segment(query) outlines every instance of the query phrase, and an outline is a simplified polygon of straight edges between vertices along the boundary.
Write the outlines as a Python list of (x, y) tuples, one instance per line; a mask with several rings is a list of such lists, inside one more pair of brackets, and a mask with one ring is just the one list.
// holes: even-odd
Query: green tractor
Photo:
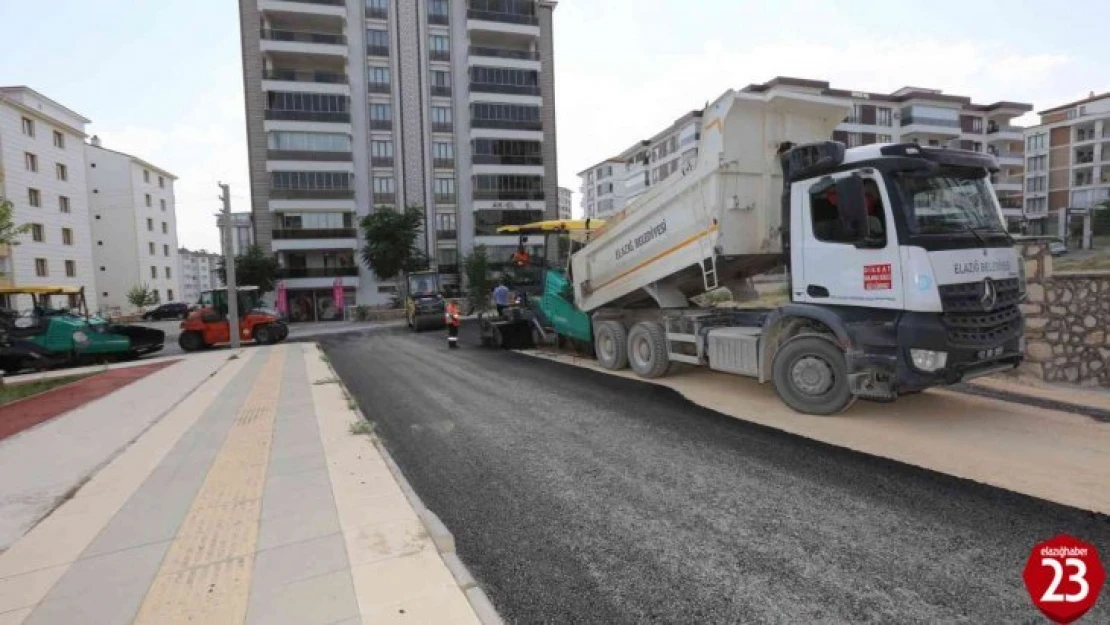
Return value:
[[(9, 302), (15, 297), (22, 295), (31, 296), (32, 309), (23, 311), (7, 310), (0, 312), (0, 369), (9, 374), (29, 369), (41, 370), (102, 362), (131, 360), (163, 349), (165, 333), (160, 330), (136, 326), (112, 324), (103, 319), (89, 314), (83, 287), (26, 286), (1, 288), (0, 295), (8, 296)], [(57, 310), (51, 307), (51, 296), (66, 296), (70, 307)]]

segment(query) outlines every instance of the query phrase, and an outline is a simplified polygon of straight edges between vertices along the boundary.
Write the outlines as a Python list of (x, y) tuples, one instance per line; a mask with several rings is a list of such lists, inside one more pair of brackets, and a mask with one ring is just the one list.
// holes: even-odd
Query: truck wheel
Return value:
[(633, 326), (628, 335), (628, 346), (627, 351), (629, 364), (636, 374), (644, 378), (657, 378), (665, 374), (669, 365), (665, 331), (660, 324), (653, 322), (640, 322)]
[(266, 325), (261, 325), (253, 329), (253, 337), (256, 343), (262, 345), (266, 345), (274, 343), (274, 334), (270, 327)]
[(802, 336), (789, 341), (778, 350), (773, 360), (773, 380), (776, 391), (783, 402), (796, 411), (804, 414), (827, 415), (839, 413), (851, 405), (855, 398), (849, 387), (846, 362), (842, 351), (828, 340), (814, 336)]
[(199, 351), (205, 348), (203, 337), (199, 332), (193, 331), (187, 331), (180, 334), (178, 342), (181, 349), (187, 352)]
[(620, 370), (628, 367), (627, 338), (627, 332), (622, 324), (618, 321), (604, 321), (597, 324), (595, 334), (595, 349), (598, 361), (604, 368), (611, 370)]

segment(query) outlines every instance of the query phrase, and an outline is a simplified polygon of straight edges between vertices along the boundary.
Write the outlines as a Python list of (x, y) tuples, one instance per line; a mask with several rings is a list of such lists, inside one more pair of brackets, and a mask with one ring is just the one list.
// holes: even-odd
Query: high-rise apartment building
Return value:
[(1062, 236), (1070, 236), (1072, 228), (1081, 233), (1080, 244), (1085, 248), (1090, 247), (1091, 237), (1090, 209), (1110, 199), (1110, 92), (1097, 95), (1092, 92), (1088, 98), (1040, 111), (1040, 124), (1024, 129), (1026, 166), (1025, 179), (1025, 215), (1033, 225), (1030, 234), (1047, 234), (1051, 231)]
[[(246, 249), (254, 243), (253, 213), (247, 212), (236, 212), (230, 214), (231, 230), (231, 238), (232, 254), (237, 255), (243, 254)], [(227, 221), (223, 214), (217, 214), (217, 227), (220, 232), (221, 250), (225, 240)]]
[[(20, 238), (20, 245), (0, 249), (0, 286), (56, 285), (84, 287), (89, 308), (95, 312), (99, 305), (92, 259), (92, 243), (85, 160), (85, 128), (89, 120), (28, 87), (0, 87), (0, 196), (14, 204), (13, 221), (17, 224), (29, 224), (32, 230)], [(30, 309), (31, 298), (0, 296), (0, 308)], [(76, 306), (76, 298), (53, 296), (52, 306)]]
[(559, 195), (558, 202), (558, 213), (557, 218), (561, 220), (570, 220), (572, 217), (572, 192), (570, 189), (563, 187), (559, 187), (558, 191)]
[(181, 301), (190, 304), (195, 304), (199, 302), (201, 292), (223, 286), (223, 282), (219, 279), (218, 269), (221, 256), (214, 253), (210, 253), (205, 250), (191, 251), (185, 248), (180, 248), (177, 252), (181, 272), (182, 292)]
[[(936, 89), (906, 87), (889, 94), (833, 89), (827, 81), (779, 77), (765, 83), (748, 85), (742, 92), (765, 93), (781, 90), (836, 96), (851, 101), (853, 109), (834, 132), (832, 138), (852, 147), (876, 143), (908, 142), (993, 153), (999, 162), (1000, 172), (992, 177), (1000, 204), (1012, 230), (1020, 230), (1026, 219), (1023, 209), (1024, 155), (1023, 129), (1012, 126), (1012, 120), (1032, 110), (1032, 105), (1006, 101), (976, 105), (969, 97), (945, 94)], [(700, 127), (700, 110), (684, 116), (652, 139), (639, 142), (613, 158), (580, 174), (583, 181), (583, 205), (589, 212), (590, 204), (585, 195), (589, 187), (600, 193), (598, 174), (599, 166), (606, 172), (623, 168), (626, 172), (624, 191), (613, 195), (614, 212), (651, 186), (680, 171), (684, 163), (696, 156)], [(592, 216), (603, 217), (609, 214), (599, 205)]]
[(177, 252), (178, 246), (176, 223), (174, 186), (176, 175), (134, 156), (105, 148), (96, 136), (84, 147), (92, 240), (93, 266), (101, 309), (116, 314), (134, 311), (128, 300), (128, 291), (137, 286), (145, 286), (156, 291), (160, 302), (175, 302), (182, 294)]
[(415, 205), (425, 207), (426, 226), (421, 243), (446, 284), (459, 283), (461, 258), (476, 244), (486, 245), (493, 264), (510, 259), (516, 240), (496, 234), (497, 226), (556, 217), (557, 197), (552, 27), (554, 0), (240, 0), (255, 242), (276, 255), (291, 297), (330, 299), (337, 279), (346, 289), (346, 305), (387, 303), (396, 286), (380, 280), (358, 262), (359, 219), (371, 211)]

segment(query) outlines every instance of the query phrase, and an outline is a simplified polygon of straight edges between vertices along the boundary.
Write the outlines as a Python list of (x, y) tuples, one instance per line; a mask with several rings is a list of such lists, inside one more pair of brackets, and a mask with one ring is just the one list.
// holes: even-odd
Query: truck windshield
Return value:
[(911, 232), (921, 234), (948, 233), (979, 229), (1006, 232), (994, 204), (994, 196), (985, 171), (955, 168), (942, 168), (938, 170), (926, 173), (902, 173), (894, 176), (894, 183), (902, 197), (906, 212), (907, 223)]

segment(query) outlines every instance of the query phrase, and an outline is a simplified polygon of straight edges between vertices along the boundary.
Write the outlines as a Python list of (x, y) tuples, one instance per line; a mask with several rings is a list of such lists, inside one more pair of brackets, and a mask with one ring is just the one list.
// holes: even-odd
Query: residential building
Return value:
[(105, 148), (96, 135), (84, 146), (93, 254), (92, 262), (101, 309), (114, 313), (135, 312), (128, 299), (128, 292), (136, 286), (144, 285), (154, 290), (160, 302), (174, 302), (182, 295), (181, 278), (178, 265), (174, 186), (177, 177), (166, 170), (132, 155)]
[[(232, 254), (239, 255), (254, 243), (254, 233), (252, 212), (235, 212), (230, 215), (232, 227), (231, 236)], [(226, 218), (221, 214), (217, 215), (217, 226), (220, 232), (221, 247), (224, 243), (226, 234)]]
[[(31, 224), (31, 232), (20, 239), (20, 245), (0, 250), (0, 286), (58, 285), (84, 287), (88, 307), (95, 312), (100, 307), (93, 269), (84, 145), (88, 119), (28, 87), (0, 87), (0, 195), (13, 203), (15, 224)], [(21, 310), (31, 308), (29, 296), (12, 297), (0, 296), (0, 307)], [(78, 299), (54, 296), (50, 304), (56, 307), (75, 307)]]
[(1090, 209), (1110, 199), (1110, 93), (1096, 94), (1092, 92), (1088, 98), (1040, 111), (1040, 124), (1024, 129), (1026, 163), (1025, 190), (1025, 215), (1038, 226), (1030, 231), (1034, 234), (1054, 234), (1077, 239), (1082, 248), (1089, 248), (1091, 243), (1091, 226)]
[(485, 244), (495, 265), (509, 260), (517, 240), (495, 234), (498, 226), (556, 217), (557, 201), (552, 20), (555, 0), (240, 0), (254, 231), (258, 245), (277, 256), (291, 302), (299, 302), (298, 318), (321, 318), (333, 308), (333, 285), (343, 283), (345, 304), (388, 304), (397, 286), (379, 279), (358, 261), (359, 219), (370, 211), (414, 205), (425, 207), (426, 227), (420, 246), (429, 254), (445, 286), (459, 283), (461, 258), (476, 244)]
[[(838, 96), (850, 101), (853, 109), (834, 132), (832, 138), (852, 147), (876, 143), (916, 142), (925, 145), (965, 149), (995, 154), (1001, 171), (991, 178), (1011, 230), (1020, 231), (1027, 220), (1023, 210), (1024, 148), (1022, 129), (1011, 125), (1014, 119), (1032, 110), (1032, 105), (1007, 101), (984, 104), (973, 103), (969, 97), (946, 94), (936, 89), (908, 87), (886, 94), (832, 88), (827, 81), (782, 77), (764, 83), (748, 85), (741, 91), (752, 93), (768, 93), (780, 90)], [(696, 157), (700, 126), (700, 110), (685, 115), (652, 139), (639, 142), (604, 164), (623, 163), (626, 173), (624, 192), (614, 196), (614, 210), (627, 203), (647, 187), (658, 183), (681, 169), (685, 162)], [(596, 173), (596, 167), (584, 172), (583, 189), (589, 185), (589, 173)], [(598, 217), (606, 214), (598, 209)], [(589, 208), (584, 196), (583, 206)]]
[(617, 158), (610, 158), (603, 161), (583, 171), (578, 174), (581, 180), (580, 192), (582, 196), (581, 204), (583, 211), (584, 218), (590, 219), (606, 217), (623, 206), (623, 197), (624, 185), (620, 178), (620, 174), (625, 163)]
[(181, 272), (182, 293), (181, 301), (191, 304), (199, 303), (201, 291), (223, 287), (224, 283), (219, 277), (218, 269), (221, 258), (220, 254), (210, 253), (205, 250), (191, 251), (185, 248), (181, 248), (177, 250)]
[(557, 218), (561, 220), (568, 220), (572, 219), (572, 192), (570, 189), (563, 187), (559, 187), (558, 191), (559, 195), (558, 204), (558, 211)]

